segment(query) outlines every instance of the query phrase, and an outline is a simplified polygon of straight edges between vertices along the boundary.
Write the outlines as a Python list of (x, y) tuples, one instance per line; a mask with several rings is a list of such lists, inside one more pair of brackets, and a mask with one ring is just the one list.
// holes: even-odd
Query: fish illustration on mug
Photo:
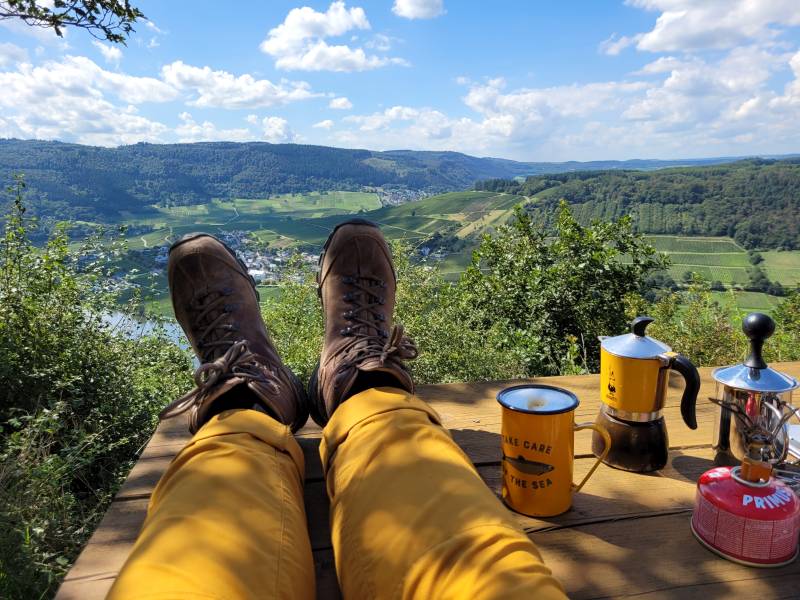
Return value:
[(554, 469), (552, 465), (542, 462), (529, 460), (520, 455), (515, 458), (513, 458), (503, 455), (503, 460), (506, 461), (515, 467), (519, 471), (528, 475), (539, 476), (548, 473)]

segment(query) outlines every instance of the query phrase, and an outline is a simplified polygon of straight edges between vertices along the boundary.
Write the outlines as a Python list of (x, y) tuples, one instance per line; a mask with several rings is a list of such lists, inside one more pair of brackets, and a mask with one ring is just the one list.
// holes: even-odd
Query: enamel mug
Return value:
[[(507, 388), (498, 393), (497, 399), (502, 408), (501, 444), (502, 448), (502, 499), (514, 511), (530, 516), (554, 516), (565, 512), (572, 506), (572, 495), (580, 490), (610, 450), (610, 438), (606, 429), (594, 423), (574, 424), (574, 413), (579, 404), (578, 398), (571, 392), (552, 386), (537, 384), (526, 384)], [(581, 482), (577, 485), (573, 483), (574, 450), (574, 431), (593, 428), (605, 441), (604, 451)]]

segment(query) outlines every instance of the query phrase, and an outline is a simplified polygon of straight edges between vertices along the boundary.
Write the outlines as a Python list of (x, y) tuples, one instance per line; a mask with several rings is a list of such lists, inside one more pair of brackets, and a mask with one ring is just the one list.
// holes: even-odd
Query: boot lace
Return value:
[(377, 293), (375, 287), (379, 290), (386, 288), (386, 282), (375, 277), (354, 275), (343, 277), (342, 282), (355, 288), (344, 295), (344, 300), (353, 304), (353, 308), (344, 313), (344, 318), (352, 324), (340, 330), (342, 336), (354, 338), (342, 348), (343, 356), (336, 371), (335, 382), (336, 387), (340, 386), (352, 368), (356, 368), (366, 360), (377, 359), (381, 366), (391, 359), (405, 369), (402, 361), (417, 358), (418, 351), (414, 342), (405, 336), (403, 326), (399, 324), (394, 325), (390, 331), (382, 327), (386, 320), (379, 308), (385, 304), (385, 298)]
[(173, 417), (182, 413), (195, 406), (200, 407), (209, 397), (216, 386), (228, 378), (235, 377), (245, 380), (250, 388), (261, 401), (268, 405), (270, 396), (275, 397), (280, 391), (279, 383), (276, 373), (265, 365), (260, 357), (250, 351), (246, 339), (232, 343), (222, 355), (213, 361), (201, 365), (194, 373), (195, 388), (183, 396), (170, 403), (160, 414), (161, 419)]
[(195, 313), (194, 324), (200, 331), (197, 340), (201, 361), (205, 363), (209, 362), (223, 354), (236, 340), (235, 335), (239, 330), (237, 325), (227, 322), (230, 308), (226, 301), (233, 292), (230, 288), (222, 288), (193, 298), (190, 304), (190, 309)]

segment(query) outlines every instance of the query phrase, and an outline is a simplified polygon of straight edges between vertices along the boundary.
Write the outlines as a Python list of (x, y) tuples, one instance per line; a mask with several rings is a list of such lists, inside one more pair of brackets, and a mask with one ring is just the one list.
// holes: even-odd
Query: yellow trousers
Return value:
[[(453, 441), (434, 410), (415, 396), (393, 388), (376, 388), (357, 394), (338, 407), (324, 431), (320, 450), (330, 502), (331, 532), (337, 572), (344, 599), (365, 599), (562, 599), (566, 597), (528, 537), (515, 526), (513, 518), (480, 478), (467, 457)], [(212, 418), (174, 460), (153, 492), (143, 530), (108, 596), (113, 599), (303, 599), (315, 597), (315, 576), (303, 502), (304, 465), (302, 451), (287, 427), (257, 411), (232, 410)]]

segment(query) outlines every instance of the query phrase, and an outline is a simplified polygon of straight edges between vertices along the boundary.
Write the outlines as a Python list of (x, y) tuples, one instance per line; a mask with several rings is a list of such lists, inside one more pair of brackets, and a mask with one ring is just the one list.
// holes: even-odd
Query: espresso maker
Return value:
[[(601, 337), (601, 353), (600, 376), (602, 405), (596, 422), (610, 432), (611, 448), (603, 462), (613, 467), (631, 472), (648, 472), (662, 469), (668, 461), (668, 437), (663, 412), (670, 370), (675, 370), (685, 378), (685, 387), (681, 401), (681, 414), (686, 425), (693, 430), (697, 428), (695, 412), (697, 395), (700, 387), (700, 378), (697, 369), (686, 357), (674, 352), (666, 344), (646, 335), (646, 327), (655, 320), (642, 315), (632, 321), (630, 333), (613, 337)], [(604, 449), (603, 439), (598, 435), (593, 435), (592, 452), (599, 457)]]
[(743, 363), (716, 369), (712, 375), (717, 383), (716, 396), (710, 399), (720, 407), (715, 425), (714, 436), (712, 445), (715, 451), (715, 462), (720, 465), (739, 465), (745, 458), (777, 465), (785, 461), (790, 450), (789, 420), (799, 411), (792, 406), (792, 393), (799, 385), (793, 377), (770, 368), (763, 358), (762, 351), (765, 342), (774, 332), (776, 323), (767, 315), (755, 312), (747, 315), (742, 322), (742, 330), (750, 341), (749, 354)]

